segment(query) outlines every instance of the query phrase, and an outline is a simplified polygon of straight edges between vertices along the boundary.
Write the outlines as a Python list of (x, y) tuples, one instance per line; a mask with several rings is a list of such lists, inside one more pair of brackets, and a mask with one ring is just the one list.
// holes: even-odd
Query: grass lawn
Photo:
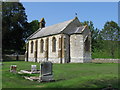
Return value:
[(54, 79), (58, 81), (55, 82), (43, 83), (40, 83), (36, 81), (30, 81), (25, 79), (18, 74), (14, 74), (9, 72), (10, 65), (17, 65), (17, 71), (19, 71), (23, 69), (30, 69), (31, 65), (33, 64), (37, 65), (38, 69), (39, 69), (40, 64), (39, 63), (31, 62), (17, 61), (13, 61), (15, 62), (3, 62), (4, 65), (2, 67), (2, 88), (104, 88), (109, 86), (107, 85), (112, 85), (113, 88), (118, 88), (118, 64), (116, 63), (105, 63), (99, 64), (93, 63), (89, 63), (79, 64), (81, 63), (73, 64), (53, 64), (53, 67)]

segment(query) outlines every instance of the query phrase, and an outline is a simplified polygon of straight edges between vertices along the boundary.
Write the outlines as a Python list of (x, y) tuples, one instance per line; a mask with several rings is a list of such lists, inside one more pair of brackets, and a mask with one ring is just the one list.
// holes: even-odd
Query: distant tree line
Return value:
[(96, 28), (95, 29), (92, 21), (85, 21), (81, 24), (85, 25), (89, 25), (88, 26), (91, 31), (91, 40), (92, 38), (91, 42), (92, 46), (91, 45), (92, 51), (92, 58), (120, 58), (120, 52), (119, 54), (120, 48), (120, 28), (118, 24), (116, 22), (112, 21), (107, 21), (104, 25), (103, 29), (101, 30), (100, 30)]
[[(2, 53), (5, 54), (13, 54), (15, 53), (24, 54), (25, 50), (25, 44), (26, 38), (34, 32), (39, 28), (39, 21), (37, 20), (33, 20), (32, 22), (28, 22), (27, 20), (27, 16), (25, 12), (25, 8), (23, 6), (20, 2), (3, 2), (2, 5)], [(84, 25), (88, 25), (88, 26), (91, 31), (92, 43), (91, 41), (92, 47), (92, 57), (95, 58), (120, 58), (120, 53), (119, 55), (120, 47), (120, 28), (116, 22), (112, 21), (107, 21), (104, 26), (102, 30), (95, 28), (92, 21), (85, 21), (81, 23)]]

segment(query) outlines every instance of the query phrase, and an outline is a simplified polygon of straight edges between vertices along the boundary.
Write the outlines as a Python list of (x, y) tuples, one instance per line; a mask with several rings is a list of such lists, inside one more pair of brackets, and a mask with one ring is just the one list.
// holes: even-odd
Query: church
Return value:
[(66, 21), (60, 23), (45, 27), (45, 22), (44, 18), (41, 19), (39, 25), (39, 29), (27, 38), (26, 48), (25, 57), (25, 61), (34, 62), (38, 62), (40, 63), (46, 61), (50, 61), (53, 63), (80, 63), (91, 62), (91, 33), (87, 25), (84, 26), (82, 25), (77, 17), (74, 17), (76, 18)]

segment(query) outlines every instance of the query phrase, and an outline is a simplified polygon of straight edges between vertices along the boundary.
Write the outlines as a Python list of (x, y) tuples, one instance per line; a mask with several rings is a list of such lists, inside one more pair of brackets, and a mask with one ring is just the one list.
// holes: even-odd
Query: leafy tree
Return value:
[(30, 28), (31, 26), (31, 31), (32, 33), (36, 31), (37, 29), (38, 31), (39, 25), (39, 21), (37, 20), (33, 20), (33, 21), (29, 23)]
[(32, 34), (37, 30), (38, 30), (39, 26), (39, 22), (40, 21), (36, 20), (31, 21), (33, 22), (27, 23), (27, 25), (26, 29), (27, 27), (26, 38), (30, 36)]
[(118, 50), (117, 46), (118, 48), (118, 43), (116, 43), (120, 40), (119, 35), (119, 29), (120, 29), (117, 23), (113, 21), (109, 21), (107, 22), (106, 22), (102, 31), (101, 30), (102, 37), (105, 41), (104, 40), (104, 44), (106, 47), (105, 48), (112, 57), (113, 59), (115, 55), (115, 51)]
[(85, 25), (89, 25), (88, 26), (91, 31), (91, 42), (92, 46), (91, 49), (92, 47), (92, 51), (93, 53), (96, 49), (98, 51), (102, 49), (103, 44), (102, 43), (103, 41), (101, 37), (100, 30), (96, 29), (98, 28), (95, 29), (92, 21), (85, 21), (81, 24)]
[(106, 22), (102, 31), (103, 39), (105, 40), (109, 40), (114, 41), (118, 40), (118, 35), (119, 27), (117, 23), (113, 21), (109, 21), (111, 22)]
[(25, 9), (21, 3), (19, 2), (3, 2), (2, 5), (2, 39), (3, 53), (6, 53), (6, 51), (10, 51), (17, 52), (17, 53), (22, 51), (22, 48), (25, 42), (24, 39), (24, 33), (26, 33), (26, 28), (25, 26), (27, 22), (27, 17), (25, 13)]
[[(26, 41), (28, 37), (36, 31), (38, 30), (39, 26), (39, 21), (37, 20), (33, 20), (33, 21), (29, 23), (27, 21), (26, 26), (26, 32), (24, 33), (24, 37), (25, 41)], [(23, 48), (25, 49), (26, 45), (24, 44)]]

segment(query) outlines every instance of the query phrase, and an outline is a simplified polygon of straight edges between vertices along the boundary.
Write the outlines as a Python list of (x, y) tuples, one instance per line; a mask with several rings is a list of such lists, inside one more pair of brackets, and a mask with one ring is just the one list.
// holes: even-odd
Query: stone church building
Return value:
[(77, 17), (74, 18), (74, 19), (67, 21), (65, 21), (61, 23), (56, 24), (46, 27), (45, 26), (45, 22), (44, 18), (41, 19), (40, 24), (39, 23), (40, 28), (30, 36), (28, 37), (28, 41), (26, 45), (25, 61), (37, 62), (50, 61), (53, 63), (78, 63), (91, 62), (91, 34), (90, 30), (89, 30), (87, 25), (84, 26), (82, 25)]

